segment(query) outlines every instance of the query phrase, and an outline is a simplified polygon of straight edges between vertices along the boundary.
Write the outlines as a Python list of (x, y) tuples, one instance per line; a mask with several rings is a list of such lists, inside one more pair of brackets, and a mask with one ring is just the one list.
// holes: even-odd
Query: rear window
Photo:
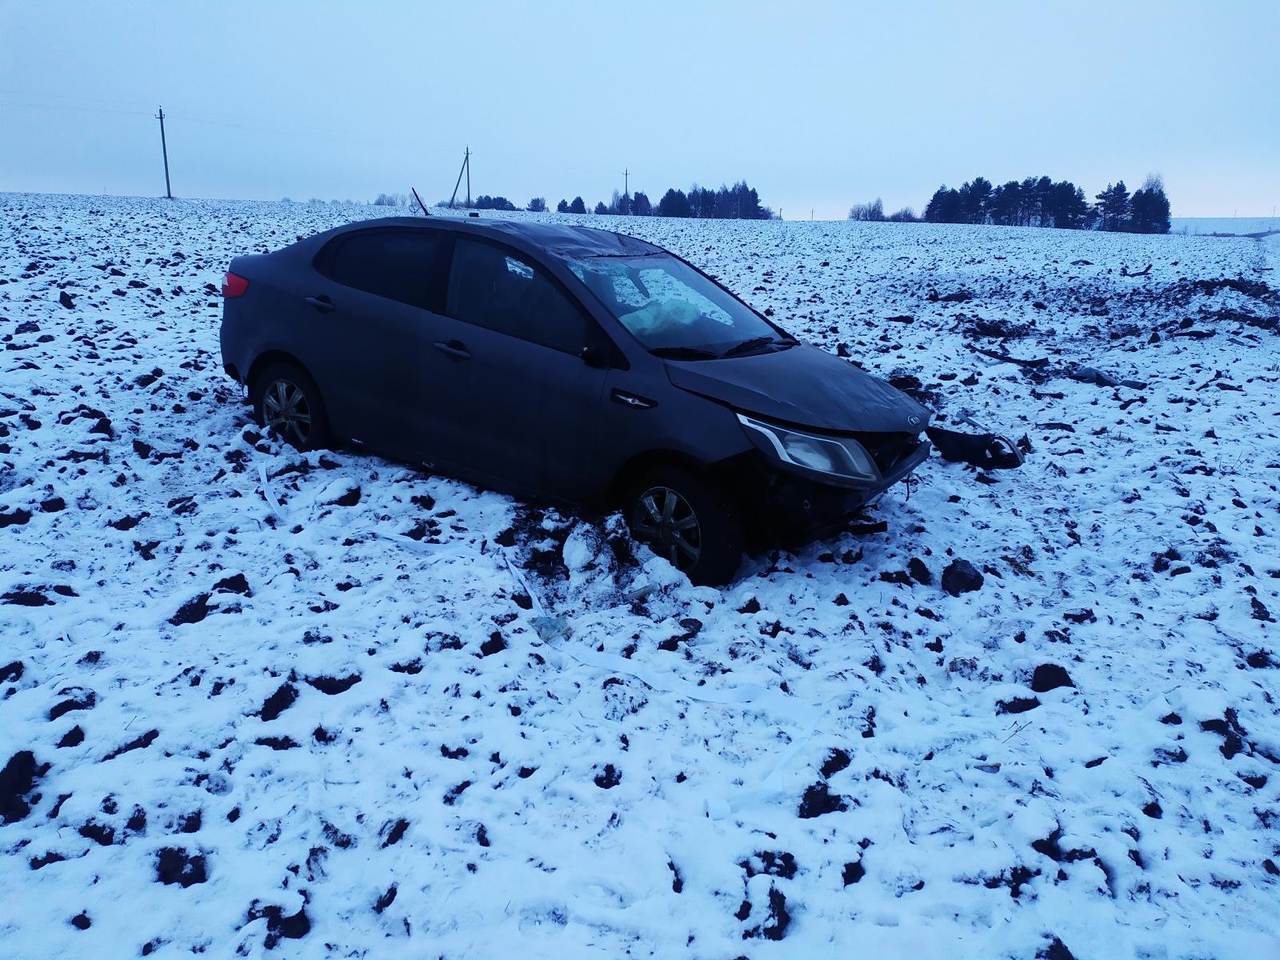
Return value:
[(316, 267), (321, 273), (340, 284), (413, 306), (437, 312), (442, 311), (445, 285), (444, 278), (448, 240), (443, 235), (424, 230), (402, 229), (375, 229), (346, 234), (330, 242), (316, 258)]

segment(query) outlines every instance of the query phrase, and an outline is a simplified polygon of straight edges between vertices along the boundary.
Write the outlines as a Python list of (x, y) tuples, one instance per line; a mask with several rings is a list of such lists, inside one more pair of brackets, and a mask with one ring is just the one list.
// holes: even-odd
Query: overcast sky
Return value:
[(174, 194), (187, 197), (364, 199), (416, 187), (428, 202), (449, 198), (469, 144), (472, 194), (503, 195), (522, 206), (533, 196), (608, 202), (614, 190), (645, 191), (655, 203), (668, 187), (713, 186), (745, 179), (784, 218), (843, 218), (851, 204), (882, 198), (886, 213), (908, 205), (920, 213), (935, 189), (983, 176), (997, 183), (1032, 175), (1071, 180), (1092, 196), (1119, 179), (1135, 190), (1150, 172), (1162, 176), (1176, 216), (1272, 216), (1280, 199), (1280, 0), (1081, 0), (1077, 2), (701, 0), (420, 0), (201, 2), (0, 0), (0, 190), (153, 195), (165, 193), (157, 108), (163, 105)]

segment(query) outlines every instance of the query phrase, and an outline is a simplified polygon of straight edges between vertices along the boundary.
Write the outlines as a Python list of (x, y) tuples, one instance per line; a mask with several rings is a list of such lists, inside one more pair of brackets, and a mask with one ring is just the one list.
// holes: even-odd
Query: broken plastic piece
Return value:
[(992, 433), (974, 435), (961, 433), (937, 427), (928, 427), (926, 431), (930, 440), (945, 460), (956, 462), (965, 462), (984, 469), (1012, 469), (1023, 465), (1023, 456), (1017, 445), (1006, 437)]
[(540, 638), (545, 642), (561, 637), (567, 638), (571, 635), (572, 629), (568, 621), (562, 617), (544, 616), (531, 618), (530, 622)]
[(642, 600), (651, 594), (657, 589), (657, 585), (653, 583), (645, 583), (625, 593), (623, 597), (626, 601), (631, 602)]

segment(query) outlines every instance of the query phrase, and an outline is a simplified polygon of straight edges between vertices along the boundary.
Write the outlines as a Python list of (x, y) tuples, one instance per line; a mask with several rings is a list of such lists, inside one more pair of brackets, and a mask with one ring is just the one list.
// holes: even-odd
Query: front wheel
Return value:
[(633, 536), (687, 575), (693, 583), (701, 585), (722, 585), (732, 578), (742, 561), (742, 536), (741, 525), (729, 501), (712, 485), (683, 469), (668, 467), (649, 472), (632, 487), (626, 503), (626, 518)]
[(302, 369), (291, 363), (281, 362), (271, 364), (256, 378), (252, 395), (255, 418), (268, 432), (279, 437), (302, 452), (324, 448), (330, 441), (327, 419), (320, 393), (314, 382)]

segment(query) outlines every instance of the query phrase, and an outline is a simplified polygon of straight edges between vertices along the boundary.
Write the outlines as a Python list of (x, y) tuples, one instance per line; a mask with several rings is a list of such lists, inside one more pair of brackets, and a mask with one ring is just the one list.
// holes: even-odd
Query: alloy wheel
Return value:
[(277, 379), (269, 384), (263, 396), (262, 408), (265, 429), (276, 433), (285, 440), (298, 447), (305, 447), (312, 431), (312, 413), (304, 391), (295, 383), (282, 379)]
[(641, 493), (633, 508), (632, 529), (635, 536), (678, 569), (686, 572), (696, 565), (702, 553), (701, 526), (692, 505), (679, 491), (667, 486), (653, 486)]

